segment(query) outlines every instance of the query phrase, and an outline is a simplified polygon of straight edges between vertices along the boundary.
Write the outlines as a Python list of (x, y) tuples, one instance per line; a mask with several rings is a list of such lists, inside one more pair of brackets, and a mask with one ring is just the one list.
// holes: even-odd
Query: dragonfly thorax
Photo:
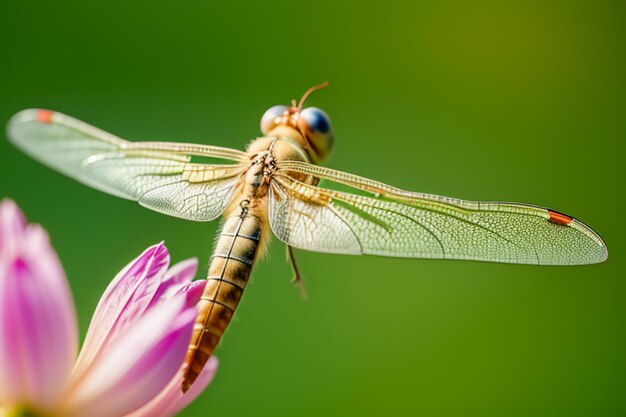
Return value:
[(299, 141), (297, 136), (288, 134), (294, 132), (275, 130), (278, 134), (274, 136), (263, 137), (255, 139), (246, 150), (251, 157), (251, 161), (255, 160), (263, 154), (267, 152), (277, 161), (286, 161), (284, 160), (294, 161), (311, 162), (311, 157), (302, 143), (301, 136)]
[(276, 160), (269, 150), (258, 153), (252, 160), (251, 165), (246, 174), (246, 185), (252, 188), (250, 192), (252, 196), (256, 196), (260, 187), (268, 184), (271, 177), (276, 170)]
[[(277, 162), (284, 161), (311, 162), (311, 156), (297, 138), (298, 137), (284, 135), (280, 137), (262, 137), (255, 140), (248, 146), (247, 151), (250, 156), (251, 165), (246, 174), (246, 180), (261, 185), (268, 182), (277, 170)], [(293, 178), (303, 182), (310, 183), (310, 176), (294, 173), (289, 173)]]

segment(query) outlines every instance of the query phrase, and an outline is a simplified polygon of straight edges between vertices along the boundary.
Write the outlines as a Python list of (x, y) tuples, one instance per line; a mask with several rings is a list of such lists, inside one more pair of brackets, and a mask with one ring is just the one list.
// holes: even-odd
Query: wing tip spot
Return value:
[(552, 223), (560, 225), (569, 225), (573, 220), (573, 218), (563, 214), (554, 211), (548, 210), (550, 216), (549, 221)]
[(47, 124), (51, 124), (53, 120), (53, 112), (49, 110), (39, 109), (41, 110), (37, 110), (36, 119), (38, 122)]

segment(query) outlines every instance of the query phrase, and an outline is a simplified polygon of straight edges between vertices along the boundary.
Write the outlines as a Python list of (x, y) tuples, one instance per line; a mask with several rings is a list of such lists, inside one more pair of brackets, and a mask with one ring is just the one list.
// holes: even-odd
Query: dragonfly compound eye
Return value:
[(280, 105), (275, 105), (267, 110), (262, 117), (260, 125), (261, 130), (264, 135), (266, 135), (279, 124), (279, 117), (289, 110), (288, 106)]
[(312, 107), (301, 110), (297, 121), (299, 130), (306, 139), (309, 144), (315, 160), (319, 162), (326, 159), (332, 149), (334, 141), (334, 137), (330, 120), (327, 114), (322, 109)]

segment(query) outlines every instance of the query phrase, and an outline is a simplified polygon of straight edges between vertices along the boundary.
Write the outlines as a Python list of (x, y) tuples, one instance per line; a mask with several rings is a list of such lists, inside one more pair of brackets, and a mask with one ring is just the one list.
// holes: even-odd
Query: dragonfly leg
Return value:
[(292, 247), (286, 244), (287, 254), (287, 258), (292, 268), (293, 273), (293, 277), (292, 282), (298, 286), (302, 300), (307, 300), (307, 295), (306, 291), (304, 287), (304, 282), (298, 268), (293, 251)]

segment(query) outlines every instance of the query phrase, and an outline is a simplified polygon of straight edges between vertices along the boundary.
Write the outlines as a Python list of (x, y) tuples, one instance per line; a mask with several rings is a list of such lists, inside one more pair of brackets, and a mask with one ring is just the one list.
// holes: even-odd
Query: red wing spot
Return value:
[(566, 215), (552, 211), (549, 210), (549, 214), (550, 216), (549, 221), (556, 224), (563, 225), (568, 225), (572, 222), (572, 218)]
[(53, 112), (49, 110), (38, 110), (37, 113), (36, 120), (41, 123), (52, 124)]

